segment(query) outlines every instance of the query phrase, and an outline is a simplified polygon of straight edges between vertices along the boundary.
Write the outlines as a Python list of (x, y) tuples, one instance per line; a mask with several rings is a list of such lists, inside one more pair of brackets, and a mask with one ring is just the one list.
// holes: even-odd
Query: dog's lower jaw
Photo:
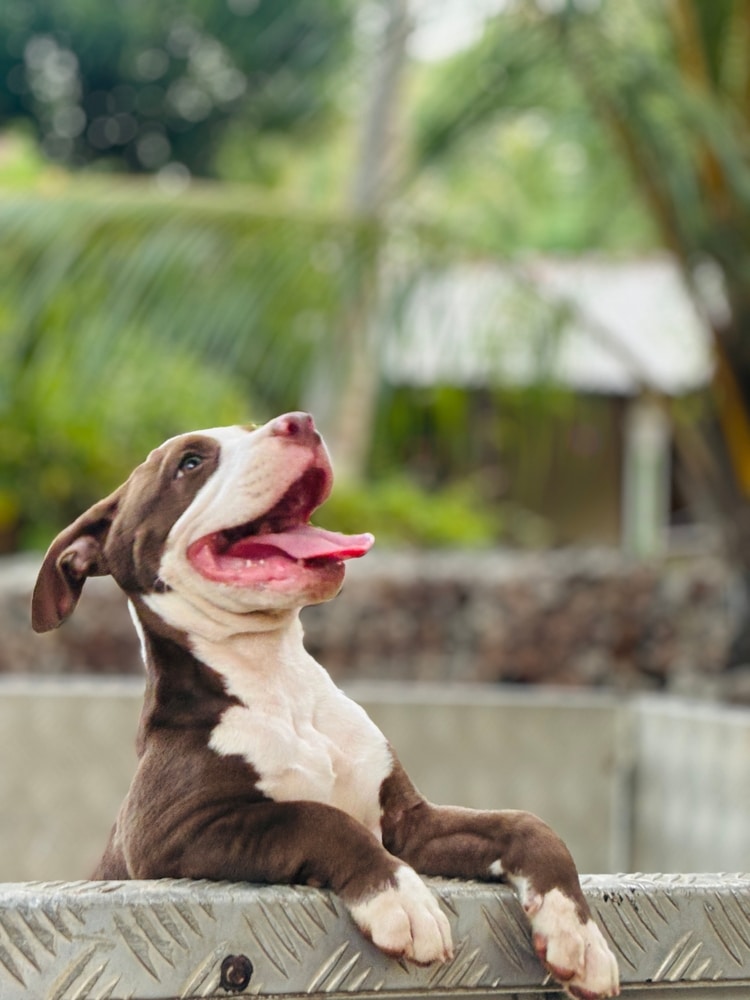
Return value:
[(140, 595), (137, 603), (146, 607), (150, 613), (149, 617), (156, 628), (164, 627), (185, 637), (184, 642), (192, 648), (199, 642), (218, 648), (243, 636), (263, 638), (283, 634), (298, 618), (299, 606), (276, 606), (269, 602), (268, 606), (248, 607), (248, 600), (239, 593), (227, 593), (224, 604), (220, 605), (204, 599), (201, 594), (171, 587), (165, 592), (156, 592)]
[(172, 552), (163, 561), (160, 576), (162, 586), (140, 596), (156, 616), (172, 628), (192, 637), (197, 636), (218, 644), (242, 633), (260, 633), (276, 630), (298, 615), (303, 607), (331, 600), (340, 592), (346, 568), (343, 563), (333, 562), (317, 567), (299, 567), (294, 586), (279, 585), (240, 587), (225, 583), (207, 582), (182, 558)]

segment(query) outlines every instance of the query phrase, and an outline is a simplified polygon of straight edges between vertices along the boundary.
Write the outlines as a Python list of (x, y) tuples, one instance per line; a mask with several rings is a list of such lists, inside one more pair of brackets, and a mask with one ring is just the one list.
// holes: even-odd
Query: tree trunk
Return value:
[(368, 89), (357, 162), (350, 197), (350, 213), (360, 228), (353, 260), (346, 263), (350, 277), (349, 298), (342, 310), (342, 326), (334, 359), (320, 360), (313, 378), (312, 405), (330, 448), (339, 478), (357, 481), (364, 475), (373, 432), (380, 378), (376, 324), (385, 218), (396, 172), (396, 125), (398, 97), (410, 28), (408, 0), (382, 0), (386, 19), (382, 34), (376, 41), (370, 85)]

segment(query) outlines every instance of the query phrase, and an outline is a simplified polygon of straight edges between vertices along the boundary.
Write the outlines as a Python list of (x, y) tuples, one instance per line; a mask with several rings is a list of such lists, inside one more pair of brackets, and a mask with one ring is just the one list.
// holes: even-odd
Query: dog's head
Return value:
[(37, 632), (55, 628), (73, 612), (87, 576), (111, 574), (127, 595), (140, 598), (171, 623), (185, 628), (192, 615), (231, 615), (292, 610), (333, 597), (341, 587), (345, 559), (362, 555), (372, 546), (372, 535), (347, 536), (310, 526), (309, 517), (331, 492), (332, 472), (327, 452), (310, 415), (292, 412), (257, 428), (235, 426), (181, 435), (156, 448), (116, 492), (96, 504), (57, 536), (44, 558), (32, 600), (32, 625)]

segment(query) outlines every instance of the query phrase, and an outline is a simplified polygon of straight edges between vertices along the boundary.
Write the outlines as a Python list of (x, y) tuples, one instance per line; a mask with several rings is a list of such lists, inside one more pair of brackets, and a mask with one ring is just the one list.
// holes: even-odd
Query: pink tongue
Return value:
[(340, 560), (360, 557), (366, 554), (374, 543), (373, 534), (347, 535), (330, 531), (310, 525), (304, 525), (282, 533), (271, 533), (254, 536), (240, 541), (229, 549), (229, 556), (245, 557), (253, 547), (266, 546), (280, 550), (293, 559), (331, 558)]

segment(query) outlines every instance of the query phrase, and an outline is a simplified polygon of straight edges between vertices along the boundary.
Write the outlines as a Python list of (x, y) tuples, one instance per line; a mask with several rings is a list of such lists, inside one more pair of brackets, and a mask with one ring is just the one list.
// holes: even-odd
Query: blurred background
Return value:
[[(445, 734), (447, 754), (474, 725), (477, 706), (496, 706), (488, 734), (533, 717), (535, 739), (474, 748), (489, 782), (466, 804), (532, 805), (580, 847), (582, 867), (740, 868), (750, 849), (750, 817), (740, 791), (750, 775), (750, 644), (750, 6), (741, 0), (198, 0), (103, 4), (85, 0), (3, 0), (0, 11), (0, 673), (9, 675), (0, 695), (9, 760), (0, 784), (8, 877), (77, 877), (61, 860), (61, 840), (80, 841), (92, 824), (76, 805), (91, 756), (84, 718), (94, 719), (96, 760), (110, 761), (117, 729), (89, 687), (62, 703), (65, 687), (47, 686), (51, 706), (17, 674), (140, 673), (137, 645), (120, 598), (102, 580), (90, 583), (79, 613), (58, 635), (30, 636), (27, 598), (42, 551), (63, 526), (120, 483), (149, 450), (174, 433), (309, 408), (327, 439), (338, 477), (334, 495), (316, 518), (327, 527), (376, 533), (378, 549), (349, 570), (346, 591), (331, 607), (304, 612), (310, 650), (344, 683), (427, 682), (425, 726)], [(588, 725), (574, 713), (563, 737), (547, 710), (552, 703), (595, 713), (603, 737), (575, 743)], [(529, 770), (509, 789), (494, 763), (521, 742)], [(684, 837), (688, 795), (704, 805), (692, 854)], [(392, 687), (362, 691), (367, 706), (415, 700)], [(425, 764), (424, 784), (459, 798), (465, 782), (441, 781)], [(51, 824), (44, 783), (52, 774), (58, 822)], [(604, 848), (591, 816), (612, 820)], [(63, 826), (67, 808), (83, 832)], [(596, 785), (599, 805), (580, 797)]]

